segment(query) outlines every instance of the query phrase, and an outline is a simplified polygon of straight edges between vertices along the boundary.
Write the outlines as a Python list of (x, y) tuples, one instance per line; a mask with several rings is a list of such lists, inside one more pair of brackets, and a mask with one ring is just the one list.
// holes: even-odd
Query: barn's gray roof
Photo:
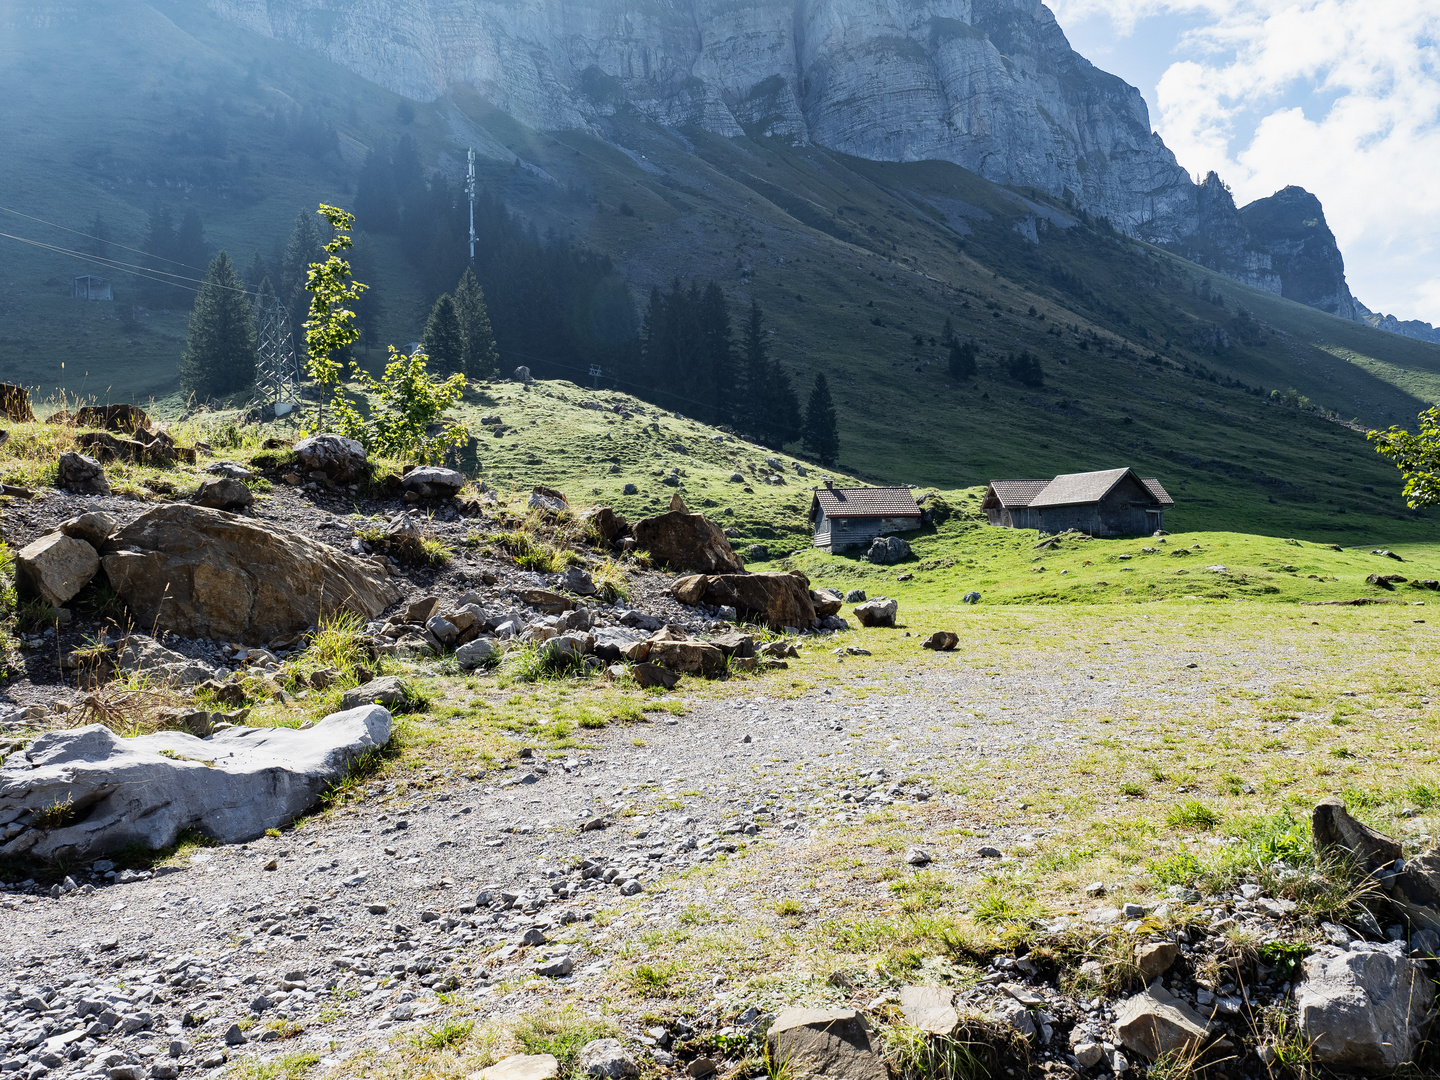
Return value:
[(922, 513), (908, 487), (845, 488), (826, 488), (815, 489), (815, 500), (828, 518), (862, 518), (919, 517)]
[(1171, 506), (1175, 505), (1175, 500), (1168, 493), (1156, 478), (1141, 478), (1143, 483), (1151, 492), (1162, 506)]
[(1050, 480), (994, 480), (990, 485), (1000, 506), (1009, 509), (1029, 507), (1033, 499), (1043, 491), (1051, 482)]
[(1094, 472), (1058, 475), (1029, 503), (1033, 507), (1038, 507), (1097, 503), (1131, 471), (1127, 468)]

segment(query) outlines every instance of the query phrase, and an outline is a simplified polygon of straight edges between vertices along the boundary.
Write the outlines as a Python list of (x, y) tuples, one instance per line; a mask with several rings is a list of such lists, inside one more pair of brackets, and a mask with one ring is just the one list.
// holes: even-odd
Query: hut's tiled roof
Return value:
[(847, 488), (826, 487), (815, 490), (815, 499), (828, 518), (921, 517), (921, 511), (908, 487)]
[(1175, 505), (1175, 500), (1168, 493), (1156, 478), (1142, 478), (1142, 482), (1151, 492), (1154, 495), (1161, 506), (1171, 506)]
[(996, 480), (991, 482), (990, 487), (993, 491), (999, 506), (1009, 509), (1022, 508), (1031, 505), (1033, 499), (1052, 482), (1048, 480)]
[(1055, 477), (1029, 504), (1033, 507), (1058, 506), (1094, 503), (1098, 502), (1124, 477), (1131, 471), (1127, 467), (1096, 472), (1065, 474)]

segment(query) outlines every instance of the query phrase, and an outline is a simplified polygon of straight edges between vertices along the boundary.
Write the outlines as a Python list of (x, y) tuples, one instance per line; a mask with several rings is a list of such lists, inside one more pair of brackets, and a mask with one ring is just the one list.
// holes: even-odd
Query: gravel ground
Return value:
[[(508, 1013), (553, 996), (599, 990), (614, 974), (614, 954), (638, 928), (672, 922), (681, 908), (743, 870), (758, 901), (768, 893), (805, 894), (801, 879), (872, 812), (897, 813), (907, 839), (962, 878), (983, 874), (1046, 832), (990, 825), (991, 803), (937, 791), (918, 776), (951, 776), (983, 760), (1058, 767), (1085, 746), (1072, 720), (1120, 708), (1128, 691), (1123, 680), (1097, 680), (1078, 672), (998, 678), (958, 665), (951, 673), (871, 675), (872, 696), (858, 703), (824, 689), (790, 701), (766, 696), (693, 702), (686, 715), (604, 730), (565, 760), (518, 759), (483, 779), (433, 771), (406, 782), (375, 783), (362, 799), (279, 837), (193, 853), (187, 864), (126, 881), (100, 863), (73, 876), (80, 889), (57, 899), (28, 890), (0, 895), (7, 994), (0, 1017), (0, 1048), (17, 1075), (116, 1076), (110, 1069), (143, 1065), (134, 1075), (195, 1075), (233, 1058), (314, 1049), (331, 1066), (450, 1010), (437, 994), (452, 990), (483, 1013)], [(1084, 1020), (1085, 1004), (1050, 1004), (1054, 1024)], [(954, 723), (1002, 707), (1014, 707), (1000, 723)], [(1171, 691), (1197, 704), (1210, 690), (1197, 682)], [(539, 971), (554, 972), (549, 991), (524, 982)]]

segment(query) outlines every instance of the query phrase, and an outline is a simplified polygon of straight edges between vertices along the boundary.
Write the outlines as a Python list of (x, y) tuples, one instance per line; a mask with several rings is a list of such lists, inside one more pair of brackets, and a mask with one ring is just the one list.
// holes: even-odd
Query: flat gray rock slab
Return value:
[[(0, 768), (0, 828), (25, 827), (0, 848), (0, 854), (23, 854), (50, 861), (86, 861), (137, 843), (154, 850), (173, 843), (182, 829), (193, 828), (225, 844), (252, 840), (308, 811), (359, 755), (388, 743), (392, 718), (385, 708), (372, 705), (330, 715), (309, 729), (234, 727), (206, 739), (171, 731), (124, 739), (100, 724), (45, 734), (24, 750), (11, 754)], [(55, 807), (68, 808), (64, 815), (45, 813)]]

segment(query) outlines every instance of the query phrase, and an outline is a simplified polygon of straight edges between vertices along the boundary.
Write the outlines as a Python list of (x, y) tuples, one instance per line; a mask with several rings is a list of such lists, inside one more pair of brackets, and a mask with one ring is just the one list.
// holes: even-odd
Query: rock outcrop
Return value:
[(370, 619), (399, 598), (399, 592), (371, 563), (302, 536), (220, 511), (185, 505), (169, 505), (150, 510), (114, 535), (105, 545), (102, 564), (111, 585), (127, 603), (137, 625), (165, 629), (186, 637), (220, 638), (259, 645), (306, 629), (338, 610), (350, 610)]
[(926, 0), (906, 6), (789, 0), (687, 0), (661, 8), (584, 2), (538, 8), (486, 0), (401, 0), (337, 7), (323, 0), (210, 0), (215, 12), (251, 30), (302, 46), (406, 96), (430, 101), (463, 82), (525, 123), (543, 130), (582, 128), (601, 135), (617, 110), (633, 111), (666, 126), (694, 125), (726, 136), (772, 135), (876, 161), (950, 160), (998, 183), (1033, 186), (1107, 218), (1128, 231), (1174, 239), (1192, 230), (1195, 186), (1153, 129), (1140, 92), (1074, 53), (1048, 7), (1025, 0)]
[(703, 603), (713, 607), (733, 607), (740, 618), (779, 630), (788, 627), (810, 629), (817, 621), (816, 607), (810, 593), (808, 579), (797, 573), (729, 573), (693, 575), (678, 579), (672, 587), (673, 595), (683, 603), (694, 605)]
[(1299, 1025), (1317, 1063), (1341, 1072), (1385, 1073), (1411, 1061), (1419, 1045), (1436, 992), (1422, 965), (1408, 958), (1403, 941), (1380, 944), (1356, 941), (1346, 951), (1326, 946), (1305, 961), (1305, 978), (1296, 992)]
[(390, 738), (391, 716), (384, 708), (372, 706), (329, 715), (309, 730), (232, 727), (206, 740), (173, 730), (127, 739), (98, 724), (44, 734), (23, 752), (10, 755), (0, 770), (0, 822), (23, 827), (0, 851), (50, 861), (86, 861), (135, 843), (154, 850), (172, 844), (182, 829), (193, 828), (225, 844), (251, 840), (307, 811), (359, 755), (384, 745)]
[(709, 574), (734, 574), (743, 571), (743, 565), (719, 527), (700, 514), (691, 514), (684, 510), (673, 510), (666, 513), (642, 519), (634, 523), (632, 533), (638, 546), (649, 553), (657, 564), (665, 565), (678, 572), (691, 572)]

